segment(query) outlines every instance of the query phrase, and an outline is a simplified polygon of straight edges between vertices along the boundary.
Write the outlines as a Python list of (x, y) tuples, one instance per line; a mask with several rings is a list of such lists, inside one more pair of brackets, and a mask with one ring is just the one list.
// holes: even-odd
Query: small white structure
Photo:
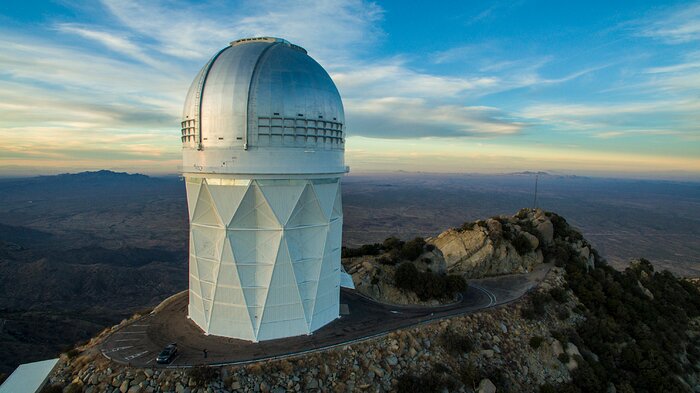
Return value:
[(30, 363), (20, 364), (0, 386), (0, 393), (34, 393), (39, 391), (45, 384), (50, 373), (51, 373), (60, 359), (56, 358)]
[(281, 39), (264, 37), (237, 40), (216, 54), (201, 70), (191, 85), (185, 103), (182, 123), (183, 173), (186, 183), (190, 222), (189, 291), (188, 316), (208, 334), (258, 341), (310, 333), (339, 317), (340, 255), (343, 222), (339, 179), (348, 170), (344, 163), (344, 113), (340, 96), (328, 73), (301, 48)]

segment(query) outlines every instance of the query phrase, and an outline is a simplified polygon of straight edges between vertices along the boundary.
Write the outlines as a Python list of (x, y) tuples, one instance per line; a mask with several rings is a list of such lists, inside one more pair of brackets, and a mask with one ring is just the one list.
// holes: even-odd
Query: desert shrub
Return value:
[(452, 375), (453, 373), (451, 369), (442, 363), (436, 363), (431, 370), (422, 375), (418, 376), (411, 374), (404, 374), (398, 378), (398, 383), (395, 390), (400, 393), (404, 392), (413, 393), (434, 393), (448, 391), (456, 391), (460, 387), (458, 382)]
[(554, 244), (544, 249), (544, 252), (546, 259), (553, 259), (557, 267), (564, 267), (576, 254), (569, 242), (559, 239), (555, 239)]
[(414, 292), (421, 300), (438, 299), (442, 299), (453, 296), (458, 292), (466, 290), (466, 282), (463, 277), (455, 275), (443, 275), (430, 272), (420, 272), (411, 262), (403, 262), (397, 269), (394, 277), (396, 287), (405, 290)]
[(409, 374), (405, 374), (398, 378), (398, 383), (395, 390), (399, 393), (436, 393), (446, 391), (444, 390), (450, 391), (449, 387), (453, 385), (449, 379), (445, 378), (445, 376), (434, 373), (426, 373), (425, 375), (419, 376)]
[(526, 219), (530, 210), (531, 209), (524, 208), (522, 209), (521, 209), (516, 213), (516, 217), (521, 220)]
[(441, 336), (441, 343), (444, 349), (449, 353), (453, 355), (460, 355), (464, 353), (471, 352), (474, 348), (474, 342), (469, 336), (465, 334), (461, 334), (455, 331), (447, 329)]
[(474, 222), (464, 222), (458, 229), (458, 231), (462, 232), (466, 231), (471, 230), (475, 227), (476, 223)]
[(66, 356), (70, 359), (74, 359), (76, 357), (81, 353), (78, 349), (74, 348), (70, 349), (65, 352)]
[(569, 355), (565, 352), (562, 353), (558, 355), (558, 360), (563, 363), (568, 363), (570, 359), (569, 360)]
[(399, 254), (399, 258), (406, 260), (413, 261), (417, 259), (423, 252), (425, 244), (425, 240), (421, 237), (417, 237), (407, 242), (402, 245)]
[(553, 225), (554, 233), (554, 238), (559, 238), (563, 240), (568, 238), (570, 242), (571, 241), (583, 240), (581, 233), (572, 228), (562, 216), (552, 213), (548, 216)]
[(426, 244), (425, 246), (425, 250), (429, 252), (431, 252), (435, 250), (436, 246), (432, 244)]
[(540, 386), (539, 392), (542, 393), (557, 393), (560, 391), (557, 389), (552, 385), (548, 383), (544, 383), (546, 384)]
[(386, 239), (385, 239), (383, 243), (382, 242), (382, 247), (385, 251), (396, 250), (400, 250), (404, 243), (404, 242), (399, 239), (395, 237), (390, 237)]
[(83, 391), (81, 384), (79, 384), (74, 382), (69, 385), (62, 391), (65, 393), (82, 393), (82, 389)]
[(546, 311), (546, 305), (552, 300), (551, 296), (547, 293), (540, 292), (536, 292), (531, 295), (531, 300), (532, 308), (535, 314), (540, 317), (544, 315)]
[(533, 349), (537, 349), (540, 348), (544, 341), (544, 337), (540, 336), (534, 336), (529, 340), (529, 344)]
[(63, 388), (59, 385), (53, 385), (47, 384), (41, 389), (40, 393), (63, 393)]
[(444, 276), (444, 280), (445, 278), (447, 289), (446, 287), (447, 292), (452, 294), (465, 291), (467, 289), (467, 285), (466, 281), (462, 276), (458, 275), (448, 275)]
[(564, 288), (560, 287), (555, 287), (551, 289), (550, 288), (549, 294), (552, 298), (553, 299), (559, 303), (564, 303), (568, 300), (568, 296), (566, 291)]
[(525, 235), (520, 233), (512, 238), (511, 243), (518, 253), (521, 256), (533, 251), (532, 245)]
[(474, 363), (470, 361), (469, 363), (463, 364), (459, 371), (459, 378), (463, 384), (475, 390), (482, 378), (482, 375)]
[(374, 285), (375, 285), (379, 284), (380, 280), (378, 276), (376, 275), (375, 274), (371, 280), (371, 284)]
[(413, 290), (421, 285), (421, 274), (413, 264), (409, 263), (402, 263), (397, 269), (395, 273), (395, 283), (396, 287), (403, 289), (409, 290)]
[(568, 309), (564, 308), (562, 308), (557, 311), (557, 318), (561, 320), (567, 320), (570, 316), (571, 315)]
[(375, 256), (380, 254), (382, 249), (382, 245), (377, 243), (373, 244), (363, 245), (357, 248), (341, 247), (341, 257), (343, 258), (358, 257), (368, 255)]
[(426, 264), (432, 264), (432, 259), (428, 258), (422, 258), (422, 260), (421, 261)]
[(188, 371), (188, 376), (198, 385), (196, 386), (204, 387), (217, 378), (219, 373), (217, 369), (209, 366), (202, 365), (192, 367)]

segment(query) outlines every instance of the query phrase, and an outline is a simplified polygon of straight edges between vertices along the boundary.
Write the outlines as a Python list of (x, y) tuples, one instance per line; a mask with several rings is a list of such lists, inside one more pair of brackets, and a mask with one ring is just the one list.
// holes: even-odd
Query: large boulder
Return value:
[[(516, 273), (530, 272), (534, 266), (543, 262), (542, 252), (538, 250), (521, 256), (509, 242), (497, 236), (492, 236), (488, 229), (480, 226), (476, 226), (470, 230), (460, 230), (452, 229), (444, 232), (434, 238), (425, 239), (430, 244), (435, 245), (437, 249), (441, 251), (448, 273), (460, 273), (470, 278), (477, 278), (487, 276)], [(492, 223), (491, 227), (500, 231), (502, 228)], [(534, 240), (539, 245), (537, 238), (531, 235)], [(528, 238), (532, 245), (532, 240)]]
[(536, 228), (540, 235), (546, 245), (549, 245), (553, 243), (554, 233), (554, 229), (553, 225), (551, 221), (547, 219), (538, 223), (536, 226)]
[(482, 379), (479, 384), (477, 391), (479, 393), (495, 393), (496, 391), (496, 387), (493, 383), (493, 382), (488, 379)]

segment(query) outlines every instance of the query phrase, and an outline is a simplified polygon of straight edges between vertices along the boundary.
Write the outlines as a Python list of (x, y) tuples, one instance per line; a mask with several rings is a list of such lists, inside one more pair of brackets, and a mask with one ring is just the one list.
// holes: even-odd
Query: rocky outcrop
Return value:
[[(356, 290), (366, 296), (383, 303), (401, 305), (436, 305), (453, 302), (454, 298), (421, 300), (415, 293), (397, 288), (395, 284), (395, 274), (398, 264), (381, 264), (383, 255), (378, 256), (366, 256), (344, 259), (343, 264), (346, 270), (352, 277)], [(430, 271), (440, 274), (447, 273), (447, 267), (441, 252), (435, 248), (422, 254), (414, 261), (408, 261), (416, 266), (419, 271)]]
[(433, 244), (443, 254), (448, 273), (460, 273), (470, 278), (476, 278), (493, 275), (530, 272), (536, 265), (543, 263), (542, 245), (552, 244), (554, 229), (553, 224), (542, 210), (523, 209), (514, 217), (500, 217), (465, 225), (458, 229), (451, 229), (442, 233), (436, 237), (425, 239), (429, 244)]

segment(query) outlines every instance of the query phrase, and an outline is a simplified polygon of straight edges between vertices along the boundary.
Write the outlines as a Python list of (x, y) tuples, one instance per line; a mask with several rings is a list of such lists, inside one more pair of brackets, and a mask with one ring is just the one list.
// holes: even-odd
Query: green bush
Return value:
[(211, 382), (218, 378), (219, 374), (218, 369), (209, 366), (203, 365), (199, 365), (193, 367), (188, 370), (188, 376), (195, 382), (197, 386), (201, 387), (205, 387)]
[(82, 393), (82, 385), (77, 383), (72, 383), (66, 387), (64, 391), (64, 393)]
[(476, 223), (472, 222), (464, 222), (458, 229), (458, 231), (462, 232), (466, 231), (471, 230), (476, 226)]
[(399, 258), (405, 260), (413, 261), (417, 259), (423, 252), (425, 244), (425, 240), (421, 237), (417, 237), (407, 242), (402, 245), (399, 254)]
[(41, 389), (40, 393), (63, 393), (63, 388), (59, 385), (53, 385), (47, 384)]
[(540, 386), (539, 392), (542, 393), (557, 393), (560, 391), (557, 389), (552, 385), (548, 383), (544, 383), (546, 384)]
[(533, 251), (532, 245), (526, 236), (521, 233), (511, 239), (511, 243), (518, 253), (518, 254), (522, 256)]
[(482, 375), (474, 364), (471, 360), (469, 363), (463, 364), (459, 371), (459, 377), (463, 384), (475, 390), (482, 378)]
[(464, 353), (471, 352), (474, 348), (474, 343), (472, 339), (465, 334), (461, 334), (456, 332), (452, 330), (446, 330), (441, 336), (441, 342), (444, 349), (449, 353), (453, 355), (460, 355)]
[(570, 316), (571, 315), (568, 309), (564, 308), (562, 308), (557, 311), (557, 318), (561, 320), (567, 320)]
[(369, 255), (374, 256), (379, 255), (381, 252), (382, 245), (377, 243), (373, 244), (363, 245), (357, 248), (341, 247), (341, 257), (344, 258), (357, 257)]
[(419, 376), (408, 374), (404, 374), (398, 378), (398, 383), (396, 387), (396, 392), (401, 393), (436, 393), (446, 391), (456, 391), (459, 387), (454, 378), (450, 377), (451, 371), (446, 366), (438, 364), (430, 371), (423, 375)]
[(559, 303), (564, 303), (568, 300), (568, 296), (566, 290), (563, 288), (559, 287), (555, 287), (551, 289), (550, 288), (549, 294), (553, 299)]
[(561, 362), (565, 364), (569, 362), (570, 359), (568, 354), (565, 352), (564, 352), (560, 354), (559, 353), (558, 360)]
[(539, 349), (543, 343), (544, 341), (544, 337), (540, 336), (533, 336), (529, 341), (529, 345), (534, 349)]
[(540, 292), (536, 292), (531, 295), (531, 300), (532, 308), (536, 315), (540, 317), (544, 315), (546, 311), (546, 305), (552, 301), (552, 297), (547, 293)]
[(456, 293), (464, 291), (467, 287), (466, 282), (463, 277), (456, 275), (443, 275), (430, 272), (420, 272), (411, 262), (403, 262), (397, 269), (394, 277), (396, 287), (405, 290), (414, 292), (421, 300), (438, 299), (443, 299), (454, 296)]
[(382, 248), (386, 251), (395, 250), (399, 250), (403, 247), (404, 242), (399, 239), (395, 237), (390, 237), (386, 239), (385, 239), (383, 243), (382, 244)]

